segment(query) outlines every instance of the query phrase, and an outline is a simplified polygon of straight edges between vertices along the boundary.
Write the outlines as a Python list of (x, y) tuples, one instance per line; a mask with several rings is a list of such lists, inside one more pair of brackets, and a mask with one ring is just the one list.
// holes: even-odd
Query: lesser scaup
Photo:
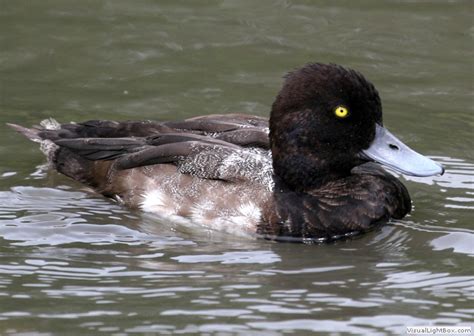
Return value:
[(404, 174), (426, 176), (443, 173), (443, 168), (431, 160), (411, 150), (382, 126), (382, 107), (378, 92), (373, 85), (358, 72), (338, 65), (312, 63), (288, 74), (281, 90), (272, 106), (269, 123), (265, 118), (241, 114), (208, 115), (175, 122), (133, 121), (120, 122), (96, 120), (79, 123), (59, 124), (52, 119), (43, 121), (40, 127), (26, 128), (16, 125), (9, 125), (32, 140), (41, 143), (41, 147), (56, 170), (128, 206), (177, 220), (189, 220), (207, 227), (237, 234), (245, 233), (278, 240), (299, 240), (305, 242), (331, 240), (366, 231), (392, 218), (401, 219), (411, 210), (409, 193), (401, 182), (374, 162), (383, 164)]

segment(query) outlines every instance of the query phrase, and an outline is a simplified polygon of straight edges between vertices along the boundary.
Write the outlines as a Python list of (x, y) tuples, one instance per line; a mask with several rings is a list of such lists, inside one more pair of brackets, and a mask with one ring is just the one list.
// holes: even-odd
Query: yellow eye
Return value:
[(334, 113), (336, 117), (341, 118), (347, 118), (345, 117), (349, 116), (349, 109), (344, 106), (338, 106), (334, 109)]

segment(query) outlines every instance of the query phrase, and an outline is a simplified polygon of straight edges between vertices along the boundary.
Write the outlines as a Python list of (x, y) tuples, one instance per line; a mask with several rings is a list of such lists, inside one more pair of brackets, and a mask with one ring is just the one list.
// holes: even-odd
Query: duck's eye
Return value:
[(344, 106), (338, 106), (334, 109), (334, 113), (336, 117), (341, 118), (347, 118), (345, 117), (349, 116), (349, 109)]

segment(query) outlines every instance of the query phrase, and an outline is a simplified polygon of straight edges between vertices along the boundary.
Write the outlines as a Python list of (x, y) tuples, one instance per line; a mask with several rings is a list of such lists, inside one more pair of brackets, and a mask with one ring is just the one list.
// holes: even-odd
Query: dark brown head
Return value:
[(333, 64), (322, 64), (316, 63), (307, 65), (287, 75), (285, 82), (272, 107), (270, 119), (270, 140), (275, 174), (285, 185), (296, 190), (305, 190), (321, 184), (329, 179), (348, 175), (351, 168), (360, 163), (358, 158), (361, 150), (368, 148), (375, 136), (375, 124), (382, 124), (382, 109), (380, 99), (376, 88), (358, 72)]

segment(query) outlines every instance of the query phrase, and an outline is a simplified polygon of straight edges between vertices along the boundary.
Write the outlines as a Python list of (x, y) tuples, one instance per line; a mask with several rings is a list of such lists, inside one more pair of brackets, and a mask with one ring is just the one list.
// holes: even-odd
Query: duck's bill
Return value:
[(377, 124), (376, 127), (376, 135), (374, 140), (369, 148), (362, 151), (363, 156), (388, 167), (403, 174), (407, 175), (423, 177), (435, 175), (441, 175), (444, 173), (444, 169), (441, 165), (426, 157), (416, 152), (410, 148), (383, 127)]

